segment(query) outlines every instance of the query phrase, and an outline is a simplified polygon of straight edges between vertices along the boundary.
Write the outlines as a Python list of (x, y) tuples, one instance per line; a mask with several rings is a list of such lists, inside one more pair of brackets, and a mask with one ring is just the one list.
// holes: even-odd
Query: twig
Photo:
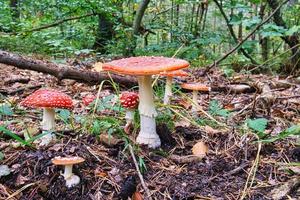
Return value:
[[(252, 187), (256, 174), (257, 168), (259, 163), (261, 147), (262, 146), (261, 142), (258, 142), (258, 148), (257, 152), (256, 157), (252, 166), (248, 175), (243, 191), (242, 192), (242, 196), (241, 194), (240, 200), (242, 200), (246, 197), (247, 193), (248, 190)], [(249, 186), (248, 188), (248, 184), (250, 180), (251, 178), (251, 181), (249, 185)]]
[(152, 198), (151, 199), (151, 194), (148, 188), (145, 183), (142, 175), (139, 169), (139, 167), (135, 156), (131, 145), (129, 144), (128, 143), (130, 153), (134, 162), (139, 178), (141, 182), (141, 184), (145, 191), (147, 196), (146, 199), (147, 199), (151, 200)]
[(6, 200), (8, 200), (12, 198), (20, 193), (24, 190), (31, 186), (37, 184), (35, 183), (32, 183), (28, 184), (24, 186), (9, 196)]

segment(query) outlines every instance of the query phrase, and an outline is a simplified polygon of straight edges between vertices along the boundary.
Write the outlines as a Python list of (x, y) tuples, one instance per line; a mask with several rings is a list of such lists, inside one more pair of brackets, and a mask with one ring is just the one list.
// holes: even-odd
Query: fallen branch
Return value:
[(98, 84), (104, 80), (110, 80), (110, 76), (114, 82), (116, 82), (126, 87), (131, 87), (137, 85), (137, 81), (134, 77), (130, 77), (113, 74), (109, 76), (107, 72), (103, 72), (99, 73), (86, 70), (79, 70), (72, 68), (69, 66), (63, 66), (59, 65), (49, 62), (40, 60), (36, 60), (28, 58), (18, 55), (3, 51), (0, 51), (0, 63), (13, 66), (22, 69), (32, 70), (46, 74), (49, 74), (57, 78), (59, 81), (65, 79), (70, 79), (94, 85)]
[(64, 23), (68, 21), (76, 20), (91, 16), (97, 15), (97, 13), (91, 13), (84, 15), (80, 16), (70, 17), (65, 19), (59, 20), (55, 22), (49, 24), (43, 25), (39, 27), (33, 28), (34, 29), (23, 31), (26, 32), (31, 32), (38, 31), (52, 27), (54, 27)]
[(212, 68), (218, 64), (225, 59), (239, 48), (240, 48), (242, 44), (246, 41), (261, 27), (270, 20), (275, 13), (285, 4), (290, 0), (285, 0), (275, 9), (274, 10), (270, 15), (259, 24), (243, 39), (233, 48), (222, 57), (217, 60), (213, 63), (207, 67), (206, 68), (202, 73), (203, 73), (203, 75), (207, 73)]

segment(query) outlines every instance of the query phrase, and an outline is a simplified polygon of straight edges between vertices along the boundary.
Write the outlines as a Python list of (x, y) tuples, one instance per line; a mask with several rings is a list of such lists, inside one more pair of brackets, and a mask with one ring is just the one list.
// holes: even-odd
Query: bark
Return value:
[[(299, 37), (295, 34), (294, 34), (290, 36), (283, 36), (281, 37), (284, 41), (291, 49), (292, 54), (291, 58), (291, 62), (293, 64), (286, 67), (286, 72), (291, 73), (295, 71), (300, 69), (300, 48), (296, 45), (299, 45), (300, 41)], [(273, 15), (274, 23), (278, 26), (280, 26), (284, 28), (287, 28), (287, 26), (281, 15), (281, 11), (280, 9)], [(268, 4), (273, 11), (279, 6), (279, 4), (277, 0), (267, 0)]]
[(102, 53), (105, 53), (105, 47), (109, 42), (109, 41), (113, 39), (113, 35), (114, 33), (113, 28), (113, 24), (111, 20), (103, 13), (99, 13), (101, 14), (98, 14), (98, 28), (96, 36), (95, 41), (93, 48)]
[[(262, 59), (263, 61), (267, 61), (268, 59), (269, 50), (268, 45), (269, 47), (268, 43), (268, 39), (267, 37), (263, 38), (262, 39), (260, 35), (261, 40), (260, 38), (261, 51)], [(260, 10), (259, 15), (262, 20), (264, 17), (265, 12), (266, 4), (262, 4), (260, 8)]]
[[(74, 69), (68, 66), (60, 66), (56, 64), (39, 60), (30, 59), (25, 57), (0, 50), (0, 63), (13, 66), (22, 69), (32, 70), (46, 74), (49, 74), (55, 77), (59, 80), (68, 79), (72, 79), (77, 81), (86, 83), (91, 84), (98, 84), (104, 80), (110, 80), (110, 76), (105, 72), (101, 73), (84, 70), (80, 70)], [(116, 82), (126, 87), (131, 87), (137, 85), (137, 81), (134, 77), (130, 77), (111, 74), (112, 79)]]
[(134, 22), (133, 25), (133, 31), (134, 35), (138, 35), (139, 33), (139, 32), (141, 25), (142, 19), (144, 15), (149, 3), (150, 3), (150, 0), (143, 0), (139, 6), (139, 7), (135, 16)]
[(20, 17), (20, 12), (18, 6), (18, 2), (19, 4), (18, 0), (10, 0), (10, 3), (9, 3), (11, 10), (11, 15), (14, 22), (18, 21)]
[(127, 50), (125, 53), (125, 56), (128, 56), (133, 55), (133, 52), (136, 47), (136, 37), (139, 33), (139, 31), (141, 27), (142, 20), (149, 3), (150, 3), (150, 0), (143, 0), (140, 4), (136, 13), (135, 16), (133, 24), (133, 38), (132, 36), (131, 41)]

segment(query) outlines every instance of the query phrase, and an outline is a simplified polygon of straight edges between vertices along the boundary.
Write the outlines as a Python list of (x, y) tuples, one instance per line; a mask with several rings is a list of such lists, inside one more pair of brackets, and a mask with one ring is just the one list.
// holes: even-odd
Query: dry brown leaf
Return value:
[(212, 135), (221, 133), (221, 130), (218, 130), (211, 127), (207, 125), (204, 127), (204, 131), (209, 134), (213, 134)]
[(203, 141), (200, 141), (198, 142), (193, 146), (192, 151), (193, 155), (197, 156), (202, 158), (205, 157), (208, 151), (208, 147), (207, 146)]
[(132, 195), (132, 200), (143, 200), (143, 197), (141, 193), (137, 191), (133, 193), (135, 194)]
[(189, 127), (191, 124), (192, 123), (184, 119), (179, 120), (181, 121), (176, 121), (175, 123), (175, 127)]
[(119, 143), (120, 141), (121, 143), (121, 140), (116, 138), (111, 135), (108, 135), (107, 133), (103, 133), (99, 135), (100, 142), (101, 142), (109, 146), (113, 146)]
[(102, 62), (98, 62), (93, 65), (93, 70), (97, 72), (100, 72), (104, 70), (102, 68), (103, 64)]

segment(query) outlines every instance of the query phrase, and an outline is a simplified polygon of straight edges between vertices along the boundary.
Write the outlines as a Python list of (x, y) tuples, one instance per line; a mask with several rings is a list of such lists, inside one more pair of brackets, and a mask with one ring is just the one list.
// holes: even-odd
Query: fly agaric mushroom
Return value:
[(192, 110), (195, 113), (197, 113), (199, 105), (198, 102), (198, 91), (204, 92), (208, 92), (211, 91), (211, 88), (205, 85), (198, 83), (185, 83), (181, 85), (181, 87), (188, 90), (192, 90), (193, 91), (192, 95), (193, 93), (192, 103), (193, 101)]
[(165, 105), (169, 104), (170, 98), (172, 95), (172, 85), (173, 77), (177, 77), (182, 76), (180, 77), (187, 76), (188, 76), (188, 73), (182, 70), (175, 70), (177, 71), (165, 72), (160, 73), (160, 75), (168, 77), (166, 79), (165, 91), (164, 98), (164, 105)]
[(84, 158), (78, 157), (56, 157), (51, 160), (54, 165), (61, 165), (65, 166), (64, 173), (62, 174), (66, 182), (66, 186), (69, 188), (70, 188), (80, 183), (80, 178), (72, 173), (72, 169), (74, 164), (78, 164), (84, 162), (85, 160)]
[(125, 117), (126, 121), (125, 130), (133, 123), (134, 117), (134, 109), (136, 109), (139, 103), (139, 97), (137, 93), (133, 92), (123, 92), (122, 94), (121, 92), (120, 99), (121, 105), (126, 109), (126, 113)]
[(85, 106), (89, 106), (96, 98), (96, 96), (92, 94), (89, 94), (85, 96), (82, 100), (82, 101)]
[(156, 125), (155, 118), (157, 115), (155, 108), (153, 92), (151, 75), (158, 74), (162, 72), (178, 70), (189, 66), (189, 63), (187, 61), (179, 59), (162, 57), (152, 57), (142, 56), (140, 57), (133, 57), (121, 59), (113, 61), (103, 64), (103, 70), (110, 71), (117, 73), (125, 74), (130, 75), (134, 75), (138, 77), (140, 104), (139, 102), (140, 123), (140, 131), (138, 136), (136, 140), (138, 144), (145, 144), (152, 148), (156, 148), (160, 146), (161, 142), (159, 137), (156, 132)]
[(73, 107), (73, 103), (71, 97), (59, 91), (51, 89), (39, 89), (24, 99), (21, 103), (22, 106), (30, 107), (35, 108), (43, 108), (43, 111), (42, 130), (49, 133), (40, 138), (40, 146), (47, 145), (53, 140), (55, 136), (50, 132), (55, 130), (55, 110), (53, 109), (57, 108), (72, 109)]

